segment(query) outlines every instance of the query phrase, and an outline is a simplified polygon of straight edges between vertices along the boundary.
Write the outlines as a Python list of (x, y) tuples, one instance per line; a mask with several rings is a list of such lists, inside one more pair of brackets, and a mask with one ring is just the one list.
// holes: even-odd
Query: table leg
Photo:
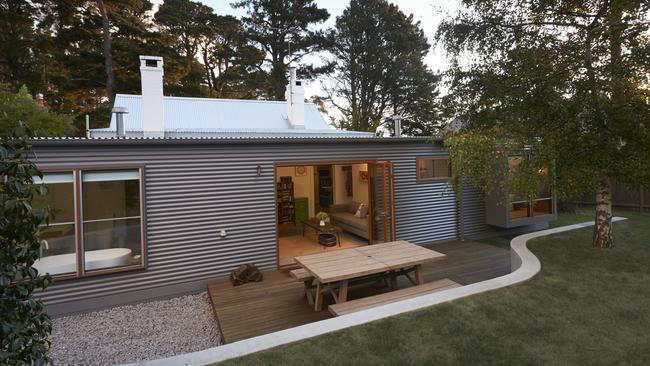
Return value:
[(394, 271), (390, 271), (390, 286), (392, 290), (396, 290), (397, 288), (397, 276), (395, 272)]
[(307, 300), (309, 305), (314, 305), (314, 300), (312, 292), (312, 280), (308, 280), (310, 281), (304, 281), (305, 293)]
[(337, 234), (338, 246), (341, 247), (341, 241), (340, 234), (338, 231)]
[(339, 287), (339, 299), (338, 303), (341, 303), (347, 301), (348, 285), (348, 280), (343, 280), (345, 281), (341, 281)]
[(424, 283), (423, 273), (422, 266), (420, 265), (416, 265), (415, 267), (416, 281), (418, 285), (423, 285)]
[(315, 282), (317, 283), (316, 290), (315, 309), (316, 313), (322, 310), (323, 297), (322, 296), (322, 284), (318, 281)]

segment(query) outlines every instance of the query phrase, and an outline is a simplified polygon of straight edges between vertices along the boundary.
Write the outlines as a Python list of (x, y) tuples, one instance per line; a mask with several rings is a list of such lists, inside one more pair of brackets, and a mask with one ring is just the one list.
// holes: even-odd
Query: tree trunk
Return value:
[(206, 46), (202, 51), (202, 53), (204, 68), (206, 75), (206, 80), (208, 84), (209, 96), (213, 98), (213, 92), (215, 91), (215, 87), (214, 82), (212, 78), (212, 72), (211, 74), (212, 67), (209, 62), (208, 55), (208, 47), (206, 44)]
[(283, 62), (284, 57), (282, 55), (279, 61), (273, 63), (271, 73), (271, 91), (270, 100), (283, 101), (285, 100), (285, 91), (287, 87), (286, 67)]
[(599, 181), (596, 196), (596, 208), (595, 223), (593, 239), (593, 246), (599, 248), (611, 248), (613, 244), (612, 206), (611, 201), (611, 183), (608, 179), (604, 178)]
[(103, 51), (106, 76), (106, 91), (109, 101), (110, 108), (113, 107), (115, 97), (113, 93), (114, 79), (112, 48), (110, 34), (110, 25), (105, 6), (103, 0), (97, 0), (97, 4), (102, 18), (103, 49)]

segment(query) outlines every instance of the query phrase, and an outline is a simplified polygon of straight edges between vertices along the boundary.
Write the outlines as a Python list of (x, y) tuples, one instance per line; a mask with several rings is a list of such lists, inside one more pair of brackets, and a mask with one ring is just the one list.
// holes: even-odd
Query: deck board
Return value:
[[(228, 343), (332, 317), (326, 307), (333, 302), (330, 296), (325, 296), (323, 311), (317, 313), (307, 303), (304, 297), (303, 284), (290, 276), (288, 271), (272, 271), (264, 273), (264, 278), (262, 282), (233, 287), (227, 279), (220, 279), (208, 283), (208, 290), (224, 341)], [(478, 282), (510, 273), (510, 252), (500, 248), (472, 241), (432, 244), (429, 248), (447, 255), (445, 259), (423, 265), (425, 283), (447, 278), (462, 285)], [(371, 283), (351, 288), (347, 297), (351, 300), (388, 291), (387, 288)], [(398, 287), (403, 288), (411, 286), (407, 279), (402, 276), (398, 282)]]

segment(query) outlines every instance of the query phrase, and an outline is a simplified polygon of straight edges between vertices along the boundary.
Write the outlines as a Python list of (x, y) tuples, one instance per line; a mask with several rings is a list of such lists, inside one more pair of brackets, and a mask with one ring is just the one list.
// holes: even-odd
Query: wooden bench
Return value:
[[(309, 305), (314, 305), (314, 299), (312, 290), (316, 288), (313, 282), (314, 278), (306, 269), (300, 268), (301, 269), (296, 269), (289, 272), (291, 276), (298, 281), (303, 282), (304, 286), (305, 294)], [(354, 283), (355, 285), (365, 283), (372, 281), (382, 280), (386, 280), (386, 274), (379, 274), (377, 275), (372, 275), (360, 278), (355, 280)], [(323, 287), (323, 293), (328, 292), (331, 288), (331, 286)]]
[(355, 312), (386, 304), (392, 303), (426, 294), (433, 293), (461, 286), (461, 285), (448, 279), (444, 279), (432, 282), (421, 285), (384, 293), (377, 295), (331, 305), (328, 308), (333, 315), (338, 316)]
[(314, 298), (311, 290), (315, 287), (313, 284), (314, 277), (306, 270), (302, 268), (301, 268), (290, 271), (290, 275), (298, 281), (302, 281), (304, 285), (305, 295), (309, 305), (314, 305)]

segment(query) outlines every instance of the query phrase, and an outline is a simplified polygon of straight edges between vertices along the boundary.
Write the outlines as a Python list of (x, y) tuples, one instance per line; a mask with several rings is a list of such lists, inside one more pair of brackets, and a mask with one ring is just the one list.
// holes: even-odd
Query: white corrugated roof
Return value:
[[(178, 97), (171, 97), (165, 96), (163, 100), (165, 132), (166, 137), (194, 137), (210, 135), (241, 136), (261, 135), (266, 136), (290, 136), (303, 135), (323, 137), (360, 136), (373, 136), (373, 133), (337, 130), (329, 126), (317, 108), (313, 103), (305, 103), (305, 129), (292, 129), (287, 119), (287, 109), (286, 102), (270, 101), (202, 98)], [(142, 133), (142, 95), (133, 95), (117, 94), (114, 106), (127, 108), (128, 114), (124, 115), (125, 131), (129, 134), (135, 134)], [(108, 128), (91, 130), (94, 137), (107, 137), (115, 134), (116, 128), (115, 115), (113, 115)]]

